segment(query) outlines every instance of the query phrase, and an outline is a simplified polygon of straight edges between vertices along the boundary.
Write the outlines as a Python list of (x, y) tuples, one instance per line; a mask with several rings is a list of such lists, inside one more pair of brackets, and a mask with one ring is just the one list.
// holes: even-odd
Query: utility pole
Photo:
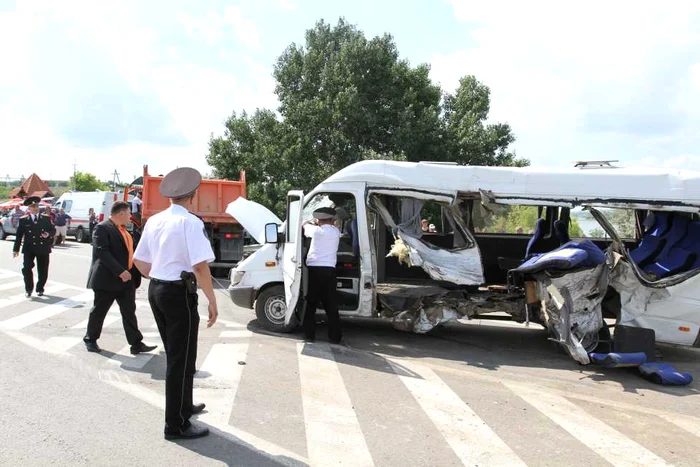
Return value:
[(119, 179), (119, 174), (117, 171), (117, 169), (115, 169), (113, 173), (112, 187), (112, 191), (116, 192), (116, 185), (117, 183), (121, 184), (120, 177)]
[(74, 169), (73, 176), (73, 190), (77, 190), (77, 182), (76, 178), (77, 172), (77, 162), (74, 158), (73, 169)]

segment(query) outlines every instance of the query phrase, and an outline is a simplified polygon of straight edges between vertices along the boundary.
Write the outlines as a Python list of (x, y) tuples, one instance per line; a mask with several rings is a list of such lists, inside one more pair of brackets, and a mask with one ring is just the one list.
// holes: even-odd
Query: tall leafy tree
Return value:
[(489, 89), (472, 77), (465, 77), (454, 95), (444, 94), (439, 86), (430, 81), (428, 64), (414, 67), (400, 57), (393, 38), (387, 34), (369, 39), (355, 26), (341, 18), (334, 27), (322, 21), (306, 32), (304, 45), (292, 44), (281, 54), (274, 67), (277, 94), (280, 104), (277, 114), (269, 110), (258, 110), (252, 115), (234, 113), (226, 122), (224, 135), (210, 138), (207, 160), (218, 177), (235, 177), (241, 168), (247, 171), (249, 197), (283, 213), (286, 190), (293, 188), (308, 190), (333, 173), (354, 162), (369, 159), (384, 159), (414, 161), (432, 160), (485, 165), (526, 165), (527, 161), (517, 158), (507, 148), (515, 139), (508, 124), (486, 123), (489, 109)]
[(99, 180), (96, 176), (90, 173), (86, 172), (76, 172), (74, 176), (71, 176), (70, 181), (70, 185), (74, 190), (79, 191), (84, 191), (107, 190), (108, 188), (104, 183)]

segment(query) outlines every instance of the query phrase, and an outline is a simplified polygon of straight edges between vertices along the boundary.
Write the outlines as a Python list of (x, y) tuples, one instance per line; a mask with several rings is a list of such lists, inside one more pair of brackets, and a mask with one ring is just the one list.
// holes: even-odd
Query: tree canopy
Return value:
[(76, 172), (75, 175), (70, 178), (70, 185), (74, 190), (79, 191), (84, 191), (107, 190), (108, 188), (104, 183), (99, 180), (96, 176), (90, 173), (84, 172)]
[(223, 136), (211, 137), (207, 159), (217, 177), (234, 178), (241, 169), (246, 170), (249, 197), (279, 213), (283, 213), (286, 193), (291, 188), (309, 190), (333, 173), (352, 163), (367, 159), (454, 161), (461, 164), (488, 165), (528, 165), (528, 160), (519, 159), (508, 148), (515, 138), (508, 124), (487, 122), (490, 106), (490, 89), (472, 76), (463, 77), (455, 94), (445, 92), (429, 78), (429, 65), (423, 64), (414, 67), (400, 57), (392, 36), (387, 34), (369, 39), (355, 26), (341, 18), (334, 27), (321, 20), (305, 34), (305, 45), (292, 44), (281, 54), (274, 67), (275, 91), (280, 103), (277, 112), (261, 108), (251, 114), (234, 112), (226, 121)]

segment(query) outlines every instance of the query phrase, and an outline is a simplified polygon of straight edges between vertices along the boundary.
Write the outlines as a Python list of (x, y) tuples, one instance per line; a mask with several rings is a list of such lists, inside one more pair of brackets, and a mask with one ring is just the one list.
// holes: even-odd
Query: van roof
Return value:
[(548, 201), (543, 204), (642, 207), (650, 207), (654, 209), (677, 209), (693, 211), (700, 211), (700, 172), (675, 169), (627, 168), (599, 168), (592, 170), (577, 168), (566, 168), (560, 169), (529, 167), (522, 168), (469, 166), (372, 160), (355, 163), (339, 171), (322, 183), (366, 182), (369, 187), (430, 190), (438, 192), (477, 193), (481, 190), (491, 193), (496, 201), (506, 204), (534, 204), (538, 201)]

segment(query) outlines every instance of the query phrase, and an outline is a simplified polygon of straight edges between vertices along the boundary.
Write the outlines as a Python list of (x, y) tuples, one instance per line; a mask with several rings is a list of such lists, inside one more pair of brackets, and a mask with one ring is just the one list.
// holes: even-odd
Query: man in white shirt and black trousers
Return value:
[(215, 259), (211, 244), (205, 233), (203, 222), (187, 210), (192, 207), (195, 194), (201, 182), (200, 172), (190, 168), (179, 168), (169, 173), (160, 184), (160, 193), (171, 200), (171, 207), (151, 217), (146, 223), (134, 256), (135, 264), (144, 276), (150, 278), (148, 297), (166, 352), (167, 364), (165, 383), (165, 439), (198, 438), (209, 434), (208, 428), (195, 425), (189, 421), (190, 417), (204, 409), (204, 404), (193, 404), (193, 382), (197, 352), (197, 343), (199, 324), (197, 285), (201, 287), (208, 301), (208, 328), (216, 322), (218, 312), (208, 263)]
[(311, 238), (311, 242), (306, 261), (308, 272), (308, 290), (306, 296), (306, 307), (303, 321), (303, 325), (306, 342), (313, 342), (315, 338), (315, 332), (316, 324), (315, 315), (319, 302), (322, 303), (327, 316), (328, 324), (328, 338), (331, 343), (340, 343), (342, 336), (338, 307), (338, 302), (336, 276), (336, 266), (340, 235), (340, 230), (333, 224), (337, 213), (333, 208), (326, 207), (315, 210), (313, 214), (316, 223), (304, 222), (304, 235)]

